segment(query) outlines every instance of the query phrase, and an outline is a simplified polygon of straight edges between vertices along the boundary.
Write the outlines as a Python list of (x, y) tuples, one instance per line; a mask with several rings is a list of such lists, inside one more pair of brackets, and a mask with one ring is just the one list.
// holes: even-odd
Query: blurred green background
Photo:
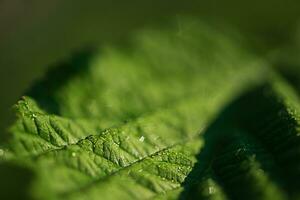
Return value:
[[(258, 0), (246, 1), (232, 0), (222, 1), (212, 0), (208, 1), (194, 0), (188, 1), (170, 0), (141, 0), (137, 1), (129, 0), (87, 0), (83, 1), (77, 0), (0, 0), (0, 87), (1, 91), (0, 110), (0, 130), (4, 131), (13, 118), (11, 107), (33, 82), (41, 77), (49, 67), (54, 65), (67, 58), (73, 53), (85, 47), (110, 43), (121, 44), (125, 42), (130, 34), (136, 30), (150, 25), (158, 28), (168, 21), (182, 15), (197, 17), (220, 26), (221, 28), (228, 24), (241, 32), (251, 43), (255, 52), (264, 56), (281, 49), (295, 49), (299, 41), (300, 1), (294, 0), (287, 0), (283, 1), (277, 0)], [(291, 53), (297, 55), (297, 49)]]

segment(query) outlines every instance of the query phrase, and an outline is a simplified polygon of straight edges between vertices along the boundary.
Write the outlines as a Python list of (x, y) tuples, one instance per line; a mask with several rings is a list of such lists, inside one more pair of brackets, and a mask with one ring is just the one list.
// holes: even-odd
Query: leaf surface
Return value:
[[(150, 30), (138, 33), (132, 42), (132, 46), (126, 48), (106, 47), (99, 50), (78, 54), (52, 72), (29, 91), (15, 107), (18, 117), (11, 129), (12, 137), (6, 147), (4, 158), (7, 162), (16, 163), (27, 166), (35, 175), (31, 188), (30, 198), (45, 199), (171, 199), (198, 197), (216, 199), (237, 199), (248, 192), (261, 199), (269, 199), (275, 195), (279, 199), (297, 196), (296, 186), (292, 187), (299, 174), (282, 174), (287, 170), (295, 171), (293, 167), (300, 167), (296, 161), (286, 165), (281, 161), (290, 156), (294, 159), (299, 158), (297, 153), (288, 153), (286, 145), (294, 145), (298, 150), (298, 97), (291, 87), (265, 67), (266, 63), (249, 52), (229, 35), (220, 33), (201, 23), (186, 20), (183, 26), (162, 30)], [(225, 107), (229, 109), (228, 114), (221, 114)], [(281, 131), (284, 127), (288, 131), (289, 135)], [(285, 143), (281, 145), (277, 138), (281, 138)], [(294, 143), (288, 138), (295, 138)], [(232, 183), (238, 189), (233, 189)]]

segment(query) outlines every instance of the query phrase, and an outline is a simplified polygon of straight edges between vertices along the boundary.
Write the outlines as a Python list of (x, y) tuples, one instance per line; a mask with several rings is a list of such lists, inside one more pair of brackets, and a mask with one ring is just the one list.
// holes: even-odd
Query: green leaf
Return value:
[[(29, 198), (44, 199), (171, 199), (200, 197), (213, 199), (246, 198), (270, 199), (275, 196), (279, 199), (298, 195), (295, 187), (291, 187), (298, 175), (293, 167), (299, 167), (298, 161), (291, 161), (286, 167), (281, 160), (289, 156), (294, 159), (299, 158), (299, 153), (278, 155), (277, 147), (284, 152), (288, 152), (286, 146), (281, 147), (277, 137), (284, 138), (286, 134), (281, 131), (281, 127), (289, 131), (290, 137), (295, 139), (295, 148), (299, 148), (298, 135), (298, 99), (291, 87), (271, 73), (265, 62), (248, 52), (238, 39), (234, 40), (231, 34), (224, 34), (198, 22), (186, 20), (177, 26), (163, 30), (149, 30), (137, 33), (129, 47), (104, 47), (100, 49), (79, 54), (48, 74), (46, 78), (35, 86), (15, 106), (18, 117), (11, 129), (11, 140), (6, 144), (3, 159), (12, 164), (24, 166), (34, 174), (34, 179), (30, 185)], [(267, 120), (268, 116), (278, 119), (266, 134), (262, 131), (263, 137), (253, 134), (268, 127), (268, 123), (257, 125), (255, 120)], [(233, 103), (223, 115), (221, 111), (239, 96), (243, 99)], [(251, 96), (253, 87), (257, 92)], [(291, 140), (287, 138), (286, 145), (290, 144)], [(272, 134), (276, 136), (270, 143)], [(281, 173), (290, 170), (285, 176)], [(255, 99), (261, 103), (256, 106)]]
[[(205, 198), (203, 191), (209, 186), (205, 185), (209, 181), (221, 188), (230, 199), (238, 199), (242, 197), (246, 199), (299, 199), (299, 179), (300, 175), (298, 170), (300, 165), (299, 160), (299, 147), (300, 143), (299, 136), (299, 99), (294, 89), (278, 76), (274, 74), (271, 79), (259, 87), (252, 89), (229, 105), (220, 114), (218, 120), (215, 121), (206, 132), (206, 140), (208, 142), (198, 156), (198, 160), (203, 162), (195, 165), (190, 177), (193, 180), (201, 180), (201, 183), (191, 184), (183, 194), (185, 198)], [(218, 198), (220, 192), (216, 189), (216, 194), (211, 195), (210, 198)]]

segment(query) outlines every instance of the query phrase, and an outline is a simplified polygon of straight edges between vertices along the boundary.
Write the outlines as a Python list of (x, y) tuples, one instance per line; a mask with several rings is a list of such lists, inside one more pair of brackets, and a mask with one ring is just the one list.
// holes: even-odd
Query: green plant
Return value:
[[(262, 59), (253, 54), (230, 34), (222, 33), (198, 22), (187, 20), (179, 27), (157, 31), (149, 30), (137, 34), (131, 46), (126, 48), (105, 47), (99, 50), (88, 50), (76, 55), (64, 64), (50, 72), (44, 80), (34, 86), (15, 106), (18, 117), (11, 129), (11, 137), (1, 152), (1, 188), (5, 189), (4, 198), (54, 199), (202, 199), (299, 199), (299, 109), (299, 100), (295, 89)], [(22, 188), (19, 193), (14, 193), (15, 187)]]

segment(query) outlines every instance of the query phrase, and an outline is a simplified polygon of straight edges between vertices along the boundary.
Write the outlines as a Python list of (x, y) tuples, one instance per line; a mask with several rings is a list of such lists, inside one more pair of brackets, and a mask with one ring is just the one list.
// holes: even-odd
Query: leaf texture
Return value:
[(297, 93), (281, 77), (267, 67), (265, 62), (246, 50), (228, 34), (224, 34), (198, 22), (186, 20), (183, 26), (158, 31), (152, 30), (137, 33), (130, 47), (124, 48), (108, 47), (79, 54), (49, 73), (47, 77), (34, 86), (16, 105), (17, 119), (11, 130), (11, 140), (6, 144), (3, 159), (7, 162), (25, 166), (34, 174), (34, 179), (30, 187), (29, 199), (194, 199), (276, 199), (298, 198), (299, 158), (299, 103)]

